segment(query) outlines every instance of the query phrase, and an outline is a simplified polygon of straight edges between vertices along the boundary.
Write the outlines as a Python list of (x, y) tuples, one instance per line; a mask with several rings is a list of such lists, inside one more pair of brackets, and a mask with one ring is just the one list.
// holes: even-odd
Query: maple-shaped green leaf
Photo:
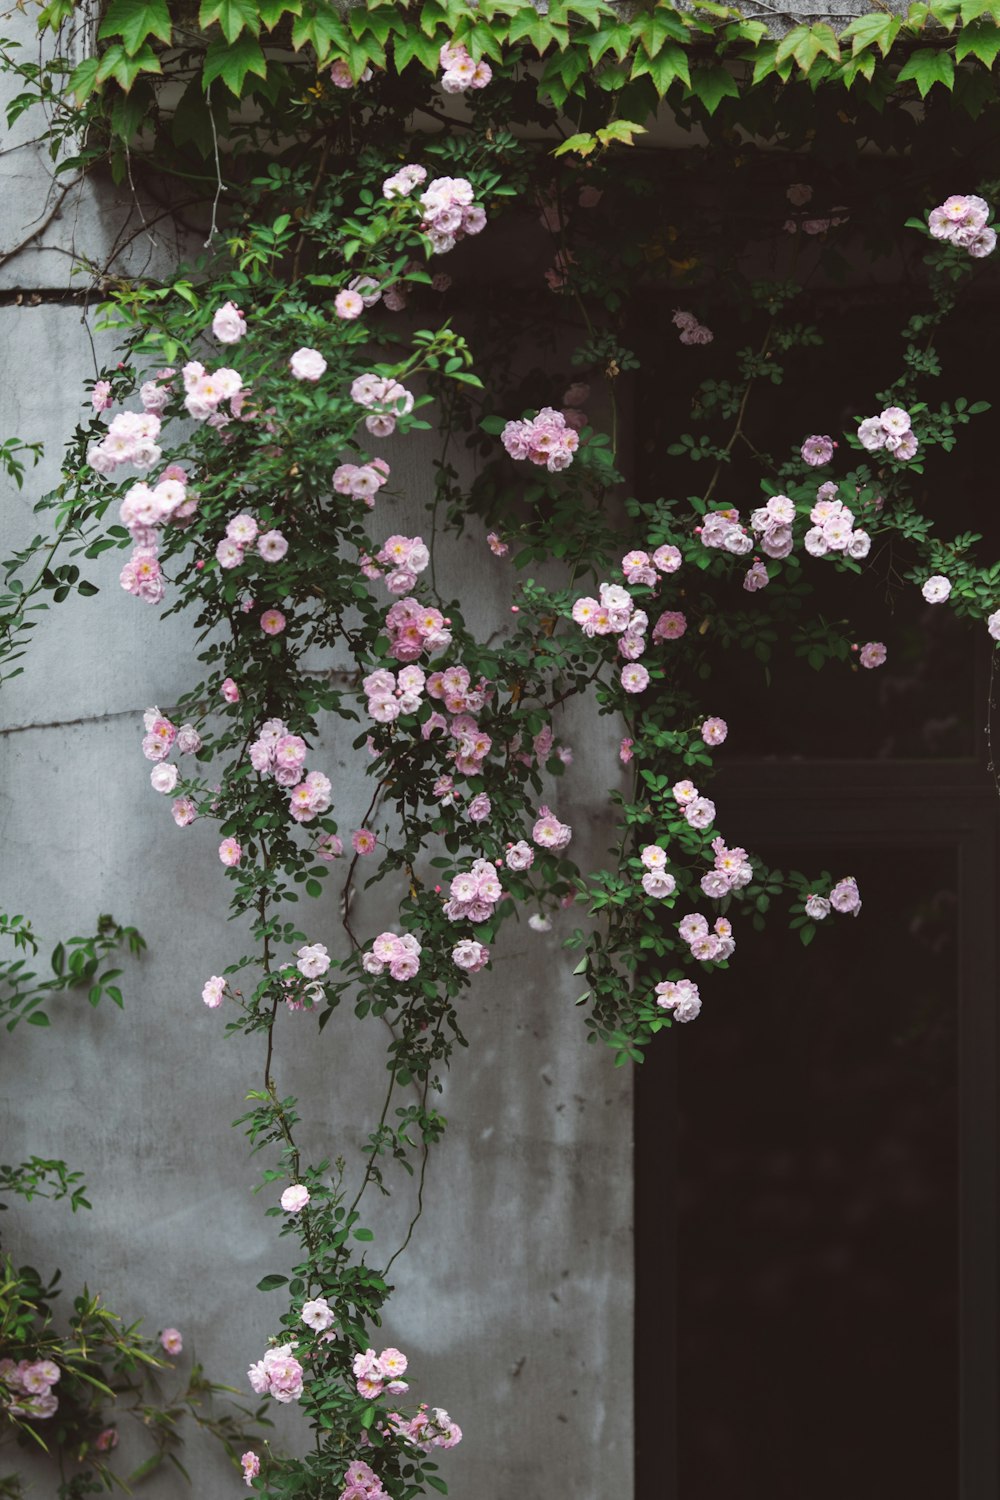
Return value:
[(989, 69), (1000, 52), (1000, 29), (989, 23), (970, 26), (963, 29), (956, 42), (955, 49), (955, 61), (961, 61), (968, 55), (974, 56)]
[(709, 114), (713, 115), (723, 99), (729, 97), (739, 97), (739, 89), (733, 76), (723, 67), (697, 67), (692, 70), (691, 77), (690, 93), (699, 99)]
[(260, 28), (259, 7), (250, 0), (202, 0), (199, 15), (199, 25), (204, 29), (215, 22), (219, 24), (227, 41), (231, 43), (246, 30), (258, 35)]
[(172, 36), (172, 26), (166, 0), (111, 0), (98, 32), (98, 38), (120, 37), (126, 53), (131, 56), (137, 53), (150, 35), (168, 44)]
[(126, 93), (141, 73), (145, 71), (160, 73), (162, 69), (159, 59), (147, 44), (134, 56), (130, 56), (121, 44), (115, 43), (104, 52), (99, 61), (95, 77), (98, 84), (112, 77)]
[(923, 99), (934, 84), (940, 83), (950, 90), (954, 84), (955, 66), (953, 56), (948, 52), (932, 48), (923, 48), (914, 53), (902, 67), (897, 77), (897, 84), (910, 80), (915, 82), (921, 97)]
[(883, 56), (887, 55), (901, 27), (901, 18), (880, 12), (859, 16), (849, 24), (841, 34), (841, 40), (852, 39), (852, 54), (856, 56), (858, 52), (873, 45), (878, 46)]
[(202, 72), (202, 79), (206, 88), (219, 78), (236, 98), (242, 97), (246, 77), (250, 72), (262, 78), (266, 77), (267, 68), (263, 53), (257, 40), (248, 34), (243, 34), (231, 43), (220, 38), (212, 43), (206, 54)]

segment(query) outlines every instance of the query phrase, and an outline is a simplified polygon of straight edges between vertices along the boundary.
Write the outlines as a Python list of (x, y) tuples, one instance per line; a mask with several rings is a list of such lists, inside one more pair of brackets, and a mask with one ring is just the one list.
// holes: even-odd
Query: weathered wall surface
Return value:
[[(60, 1003), (50, 1032), (22, 1026), (6, 1044), (0, 1123), (3, 1161), (34, 1153), (63, 1157), (86, 1170), (94, 1211), (71, 1218), (62, 1205), (34, 1204), (5, 1215), (5, 1241), (17, 1259), (61, 1269), (67, 1289), (86, 1282), (127, 1318), (144, 1317), (149, 1331), (176, 1324), (208, 1373), (248, 1392), (244, 1371), (260, 1355), (278, 1307), (253, 1286), (287, 1254), (263, 1211), (276, 1192), (253, 1196), (258, 1169), (231, 1125), (263, 1065), (256, 1041), (223, 1041), (221, 1017), (201, 1004), (200, 985), (241, 950), (240, 937), (224, 920), (228, 892), (210, 828), (176, 829), (138, 748), (145, 706), (171, 704), (196, 673), (185, 621), (169, 619), (117, 588), (117, 554), (86, 567), (102, 592), (43, 615), (22, 676), (4, 690), (0, 742), (0, 902), (27, 915), (46, 939), (87, 932), (101, 910), (139, 926), (150, 954), (126, 970), (124, 1013), (76, 1000)], [(424, 1219), (401, 1261), (384, 1339), (411, 1353), (415, 1398), (447, 1406), (468, 1436), (442, 1467), (456, 1500), (563, 1492), (581, 1500), (631, 1492), (631, 1080), (586, 1043), (559, 931), (539, 936), (520, 926), (463, 1004), (470, 1049), (459, 1053), (441, 1105), (450, 1129), (429, 1170)], [(35, 244), (3, 260), (52, 207), (47, 165), (28, 140), (30, 117), (0, 155), (0, 339), (4, 353), (0, 434), (45, 440), (46, 460), (20, 494), (6, 485), (2, 502), (3, 556), (36, 531), (30, 504), (51, 485), (95, 367), (90, 327), (79, 306), (52, 298), (71, 282), (69, 250), (102, 265), (127, 221), (129, 269), (139, 270), (152, 250), (125, 193), (97, 180), (74, 190)], [(277, 1045), (278, 1087), (303, 1099), (307, 1156), (344, 1154), (356, 1171), (359, 1145), (374, 1122), (385, 1072), (378, 1022), (356, 1023), (348, 1007), (317, 1040), (307, 1016), (283, 1018)], [(573, 736), (578, 755), (553, 804), (575, 826), (577, 859), (585, 866), (602, 858), (609, 830), (596, 814), (617, 765), (608, 720)], [(509, 573), (475, 536), (455, 546), (451, 576), (489, 632), (502, 624), (509, 601)], [(347, 737), (314, 758), (334, 778), (341, 827), (357, 827), (370, 792)], [(387, 530), (419, 531), (429, 474), (428, 451), (410, 439), (394, 464), (410, 499), (383, 514)], [(242, 1486), (214, 1446), (195, 1438), (184, 1456), (198, 1496), (238, 1494)], [(415, 1187), (399, 1172), (393, 1206), (375, 1218), (379, 1259), (399, 1242), (414, 1204)], [(311, 940), (339, 944), (332, 893), (303, 913)], [(154, 1500), (193, 1493), (169, 1470), (142, 1491)], [(354, 916), (365, 931), (379, 930), (376, 902), (359, 897)], [(295, 1414), (276, 1408), (275, 1443), (292, 1438)], [(163, 219), (154, 255), (174, 255), (178, 238)], [(55, 1485), (36, 1471), (31, 1494), (47, 1500)]]

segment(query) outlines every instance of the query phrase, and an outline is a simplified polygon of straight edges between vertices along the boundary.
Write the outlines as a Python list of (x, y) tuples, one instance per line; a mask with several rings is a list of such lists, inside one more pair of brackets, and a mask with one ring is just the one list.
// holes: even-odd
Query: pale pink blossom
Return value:
[(857, 884), (854, 877), (845, 877), (836, 884), (830, 894), (829, 901), (834, 910), (840, 913), (857, 915), (861, 908), (861, 900)]
[(701, 724), (701, 734), (705, 743), (710, 746), (717, 746), (724, 742), (728, 734), (728, 727), (725, 720), (717, 717), (709, 717)]
[(301, 1317), (303, 1322), (316, 1332), (322, 1332), (329, 1328), (335, 1320), (335, 1315), (324, 1297), (305, 1301), (302, 1308)]
[(924, 599), (929, 603), (936, 604), (946, 601), (950, 595), (952, 587), (950, 580), (941, 575), (933, 575), (924, 582), (921, 591)]
[(362, 828), (352, 833), (351, 840), (352, 847), (357, 855), (364, 856), (372, 854), (376, 847), (376, 838), (369, 830)]
[(317, 350), (307, 347), (302, 347), (293, 353), (289, 361), (289, 365), (292, 375), (298, 380), (303, 380), (314, 382), (319, 380), (327, 368), (327, 363), (324, 357)]
[(120, 1439), (118, 1431), (115, 1427), (111, 1426), (102, 1430), (94, 1441), (95, 1451), (104, 1453), (112, 1451), (117, 1447)]
[(205, 1004), (210, 1008), (216, 1008), (222, 1004), (227, 981), (221, 976), (211, 976), (203, 986), (202, 997)]
[(178, 780), (178, 769), (175, 765), (162, 762), (154, 766), (150, 774), (150, 781), (154, 790), (162, 794), (168, 794), (174, 790)]
[(859, 658), (863, 668), (873, 669), (883, 665), (887, 657), (887, 651), (885, 645), (880, 642), (869, 642), (861, 647)]
[(332, 964), (326, 946), (321, 944), (305, 945), (297, 951), (297, 969), (306, 979), (317, 979), (327, 972)]
[(219, 847), (219, 857), (222, 863), (230, 868), (238, 865), (242, 857), (242, 848), (238, 841), (232, 836), (223, 840)]
[(619, 748), (619, 758), (622, 764), (629, 764), (633, 758), (633, 749), (634, 741), (631, 737), (626, 737), (621, 740)]
[(260, 1474), (260, 1460), (257, 1454), (250, 1449), (243, 1453), (240, 1460), (243, 1472), (243, 1478), (248, 1486), (252, 1485), (252, 1480)]
[(229, 300), (215, 312), (212, 323), (212, 331), (216, 338), (224, 344), (235, 344), (247, 333), (247, 326), (243, 313)]
[(642, 692), (648, 685), (650, 680), (648, 670), (638, 662), (630, 662), (622, 670), (620, 676), (621, 687), (628, 693), (635, 694)]
[(812, 893), (807, 899), (804, 908), (807, 915), (814, 920), (819, 921), (826, 919), (830, 912), (831, 906), (829, 899)]
[(172, 803), (171, 810), (174, 821), (180, 827), (187, 827), (196, 820), (196, 810), (195, 805), (189, 797), (179, 797)]
[(282, 1192), (280, 1200), (280, 1207), (287, 1213), (294, 1214), (298, 1213), (307, 1206), (311, 1198), (309, 1191), (304, 1184), (298, 1183), (291, 1185)]
[(160, 1344), (169, 1355), (177, 1355), (181, 1353), (183, 1348), (182, 1336), (176, 1328), (165, 1328), (160, 1335)]
[(699, 830), (703, 830), (710, 826), (714, 820), (716, 813), (715, 804), (709, 798), (697, 797), (684, 807), (684, 817), (690, 826)]
[(264, 633), (270, 636), (275, 636), (281, 633), (286, 627), (286, 618), (280, 610), (272, 608), (263, 612), (260, 618), (260, 626)]
[(239, 690), (236, 684), (232, 678), (228, 677), (223, 682), (220, 690), (225, 701), (232, 704), (238, 702), (240, 697)]
[(462, 939), (453, 947), (451, 956), (454, 963), (460, 968), (468, 972), (478, 972), (489, 962), (490, 950), (486, 945), (472, 939)]
[(365, 302), (361, 295), (355, 290), (348, 288), (339, 292), (334, 300), (334, 309), (337, 316), (345, 320), (354, 320), (361, 315), (365, 307)]
[(833, 457), (836, 445), (828, 435), (813, 435), (805, 439), (800, 450), (802, 459), (809, 465), (814, 467), (823, 465), (829, 462)]

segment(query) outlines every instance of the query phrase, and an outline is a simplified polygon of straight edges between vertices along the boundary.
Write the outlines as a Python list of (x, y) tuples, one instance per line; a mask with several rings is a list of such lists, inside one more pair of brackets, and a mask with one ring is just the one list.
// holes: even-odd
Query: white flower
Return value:
[(329, 970), (331, 962), (326, 946), (322, 944), (304, 945), (297, 951), (297, 967), (300, 973), (307, 979), (317, 979)]
[(950, 581), (942, 575), (934, 575), (927, 579), (922, 586), (922, 595), (926, 602), (934, 604), (946, 601), (951, 593), (952, 586)]
[(323, 356), (315, 349), (304, 347), (294, 352), (289, 362), (292, 375), (299, 380), (318, 381), (327, 368), (327, 363)]

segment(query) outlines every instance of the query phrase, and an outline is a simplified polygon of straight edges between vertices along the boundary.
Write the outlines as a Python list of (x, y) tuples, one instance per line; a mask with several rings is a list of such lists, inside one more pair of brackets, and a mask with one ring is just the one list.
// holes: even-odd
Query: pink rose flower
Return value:
[(218, 1008), (222, 1003), (226, 986), (226, 980), (220, 976), (211, 976), (203, 987), (202, 996), (204, 1003), (210, 1008)]
[(352, 834), (351, 839), (352, 847), (357, 855), (364, 856), (372, 854), (376, 847), (376, 840), (373, 834), (366, 829), (359, 829)]
[(869, 669), (874, 669), (884, 664), (887, 657), (887, 651), (885, 645), (880, 642), (869, 642), (861, 647), (859, 659), (862, 667)]
[(338, 293), (334, 300), (334, 309), (337, 316), (345, 320), (353, 320), (359, 317), (364, 310), (365, 306), (364, 298), (355, 290), (345, 289)]
[(238, 687), (232, 678), (228, 677), (223, 681), (220, 691), (226, 702), (231, 703), (235, 703), (239, 701), (240, 696)]
[(241, 311), (229, 300), (215, 312), (212, 323), (213, 334), (221, 343), (230, 344), (238, 342), (247, 332), (247, 325)]
[(176, 799), (172, 804), (171, 809), (172, 815), (177, 826), (182, 827), (188, 826), (196, 820), (196, 806), (190, 798), (182, 797)]
[(291, 357), (289, 363), (292, 375), (298, 380), (303, 380), (314, 382), (319, 380), (327, 368), (327, 363), (324, 357), (315, 349), (304, 347), (297, 350)]
[(221, 862), (228, 867), (234, 867), (239, 865), (242, 855), (242, 847), (235, 838), (229, 837), (222, 841), (218, 851)]
[(279, 610), (272, 608), (263, 612), (260, 618), (260, 626), (264, 633), (270, 636), (275, 636), (284, 631), (287, 621), (283, 613)]
[(728, 732), (728, 726), (723, 719), (716, 717), (710, 717), (703, 722), (701, 728), (702, 738), (707, 745), (714, 746), (722, 744), (726, 739)]
[(240, 1460), (243, 1471), (243, 1476), (248, 1487), (252, 1484), (252, 1480), (260, 1474), (260, 1460), (257, 1454), (250, 1449), (242, 1455)]
[(181, 1354), (183, 1346), (181, 1333), (175, 1328), (165, 1328), (160, 1335), (160, 1344), (168, 1354), (175, 1356)]
[(310, 1201), (311, 1196), (308, 1189), (302, 1183), (291, 1185), (283, 1191), (280, 1200), (280, 1206), (286, 1213), (295, 1214), (301, 1212)]

